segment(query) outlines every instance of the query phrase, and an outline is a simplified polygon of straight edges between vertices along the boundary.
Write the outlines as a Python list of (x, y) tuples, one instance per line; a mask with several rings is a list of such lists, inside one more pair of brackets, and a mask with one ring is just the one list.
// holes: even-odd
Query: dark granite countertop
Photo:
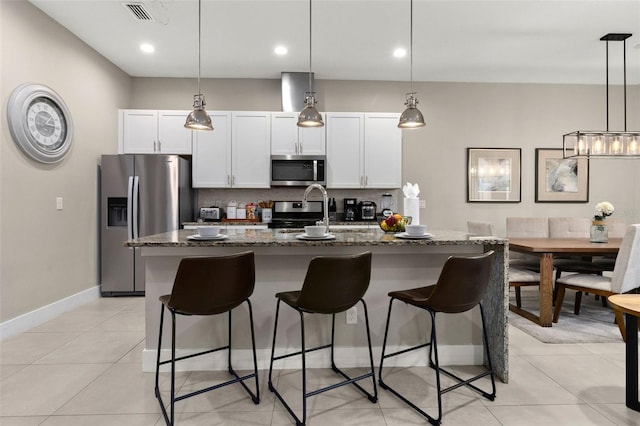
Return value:
[(444, 230), (429, 231), (433, 234), (433, 238), (417, 239), (403, 239), (392, 233), (384, 233), (380, 228), (358, 229), (330, 229), (330, 234), (336, 237), (329, 240), (301, 240), (297, 237), (304, 231), (296, 229), (258, 229), (236, 230), (226, 228), (221, 232), (227, 238), (219, 240), (191, 240), (186, 238), (197, 233), (193, 230), (182, 230), (163, 233), (126, 241), (125, 245), (129, 247), (194, 247), (219, 246), (240, 247), (291, 246), (378, 246), (457, 245), (507, 244), (507, 239), (488, 237), (470, 237), (468, 233), (460, 231)]

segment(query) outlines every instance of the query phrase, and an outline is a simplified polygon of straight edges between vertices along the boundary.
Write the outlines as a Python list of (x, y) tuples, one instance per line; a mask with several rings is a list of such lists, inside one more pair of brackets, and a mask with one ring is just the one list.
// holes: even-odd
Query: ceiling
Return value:
[[(640, 0), (500, 0), (496, 1), (413, 0), (413, 80), (421, 81), (605, 84), (605, 42), (598, 40), (607, 33), (634, 33), (626, 42), (627, 62), (627, 84), (640, 84)], [(128, 74), (137, 77), (196, 77), (198, 70), (198, 2), (194, 0), (29, 0), (34, 4)], [(202, 44), (201, 73), (203, 78), (280, 78), (280, 72), (307, 72), (309, 68), (309, 2), (302, 0), (202, 0)], [(312, 69), (318, 79), (409, 81), (411, 73), (410, 55), (400, 59), (394, 58), (391, 52), (400, 46), (410, 50), (410, 0), (314, 0), (312, 6)], [(611, 84), (622, 84), (622, 42), (609, 42)], [(137, 21), (125, 3), (139, 3), (153, 20)], [(138, 48), (142, 42), (155, 44), (155, 54), (142, 54)], [(282, 58), (273, 52), (275, 45), (286, 45), (289, 53)]]

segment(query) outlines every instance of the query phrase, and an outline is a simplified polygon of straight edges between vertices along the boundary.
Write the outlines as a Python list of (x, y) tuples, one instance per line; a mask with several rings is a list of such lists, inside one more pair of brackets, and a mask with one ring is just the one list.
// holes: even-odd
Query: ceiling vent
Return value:
[(134, 3), (128, 2), (130, 3), (121, 3), (133, 16), (136, 20), (141, 21), (155, 21), (154, 17), (146, 10), (143, 3)]

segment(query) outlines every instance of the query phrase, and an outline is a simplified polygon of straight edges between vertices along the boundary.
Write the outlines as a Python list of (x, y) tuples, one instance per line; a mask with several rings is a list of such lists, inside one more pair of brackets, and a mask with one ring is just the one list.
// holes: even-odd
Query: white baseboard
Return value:
[(44, 323), (63, 313), (94, 300), (100, 298), (100, 286), (93, 287), (47, 305), (4, 322), (0, 324), (0, 342)]
[[(482, 345), (439, 345), (438, 350), (439, 358), (441, 366), (462, 365), (482, 365), (484, 358), (484, 350)], [(176, 371), (227, 370), (226, 351), (220, 351), (219, 353), (183, 360), (176, 363)], [(369, 365), (369, 356), (367, 348), (359, 347), (342, 347), (335, 350), (335, 362), (341, 368), (360, 367)], [(394, 367), (427, 366), (428, 348), (385, 360), (384, 367)], [(253, 355), (250, 349), (237, 349), (232, 352), (234, 370), (253, 370)], [(306, 368), (326, 368), (330, 366), (330, 355), (328, 349), (307, 354)], [(155, 372), (157, 349), (144, 349), (142, 359), (142, 367), (144, 372)], [(274, 362), (274, 369), (301, 369), (300, 355)], [(269, 367), (269, 362), (271, 353), (271, 349), (257, 349), (257, 359), (258, 369), (266, 371)], [(381, 351), (381, 347), (373, 347), (373, 359), (374, 367), (379, 367)], [(162, 349), (160, 361), (170, 359), (170, 349)], [(187, 355), (198, 351), (176, 350), (176, 357)], [(387, 354), (404, 348), (392, 347), (387, 347)], [(169, 371), (169, 364), (162, 366), (161, 371)], [(276, 350), (276, 356), (284, 354)]]

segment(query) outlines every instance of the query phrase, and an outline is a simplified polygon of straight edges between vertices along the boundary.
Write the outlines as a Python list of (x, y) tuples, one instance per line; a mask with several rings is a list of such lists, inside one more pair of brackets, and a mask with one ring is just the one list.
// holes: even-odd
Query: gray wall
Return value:
[[(76, 128), (72, 151), (62, 163), (51, 166), (41, 165), (27, 158), (12, 142), (5, 120), (1, 120), (0, 173), (0, 322), (14, 318), (97, 285), (97, 167), (101, 154), (115, 153), (117, 148), (117, 108), (190, 109), (196, 85), (193, 79), (131, 78), (27, 2), (2, 0), (0, 4), (2, 117), (6, 117), (6, 103), (12, 90), (21, 83), (29, 81), (46, 84), (60, 93), (71, 110)], [(591, 162), (591, 188), (589, 204), (534, 204), (534, 148), (560, 147), (563, 133), (580, 129), (602, 128), (605, 124), (604, 88), (600, 86), (416, 83), (421, 108), (429, 124), (425, 129), (404, 132), (404, 181), (418, 182), (427, 205), (420, 217), (432, 228), (465, 228), (467, 219), (493, 220), (499, 233), (504, 231), (504, 218), (508, 216), (592, 216), (595, 203), (607, 199), (617, 207), (616, 215), (630, 223), (640, 222), (640, 165), (638, 161), (595, 160)], [(465, 147), (522, 147), (523, 202), (515, 204), (469, 204), (465, 202)], [(321, 111), (402, 111), (407, 83), (316, 80)], [(210, 110), (280, 110), (280, 85), (278, 80), (208, 80), (202, 84)], [(640, 86), (629, 90), (629, 129), (640, 129)], [(612, 129), (621, 127), (619, 105), (611, 105)], [(64, 211), (55, 211), (55, 197), (64, 197)], [(381, 190), (355, 194), (360, 198), (374, 198)], [(215, 200), (216, 192), (206, 194)]]
[[(5, 321), (93, 287), (97, 284), (97, 168), (101, 154), (117, 152), (117, 109), (128, 107), (131, 78), (26, 1), (9, 1), (1, 0), (0, 9), (2, 79), (0, 89), (2, 104), (0, 159), (0, 321)], [(51, 87), (63, 97), (73, 117), (75, 133), (71, 151), (60, 164), (44, 165), (30, 159), (13, 143), (5, 119), (8, 98), (15, 87), (25, 82), (41, 83)], [(64, 209), (56, 212), (56, 197), (63, 197)]]

